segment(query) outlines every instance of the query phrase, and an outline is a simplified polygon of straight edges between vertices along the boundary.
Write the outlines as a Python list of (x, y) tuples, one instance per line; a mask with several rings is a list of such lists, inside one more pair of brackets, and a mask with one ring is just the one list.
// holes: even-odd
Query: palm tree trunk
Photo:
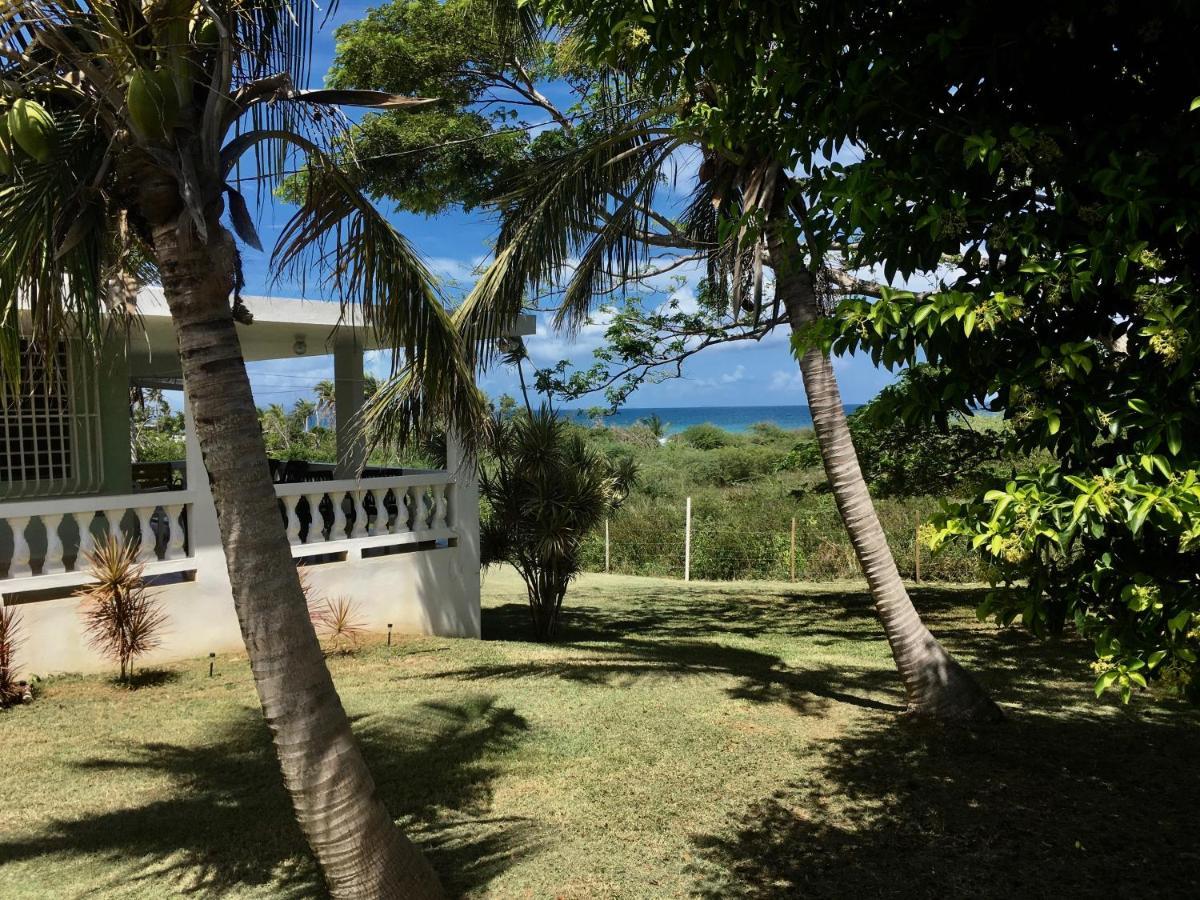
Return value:
[(319, 648), (281, 522), (262, 437), (230, 305), (233, 266), (224, 242), (229, 238), (214, 221), (211, 242), (181, 244), (174, 223), (154, 228), (153, 239), (166, 296), (177, 334), (184, 381), (213, 494), (235, 605), (264, 715), (272, 733), (285, 782), (300, 825), (323, 872), (332, 895), (338, 898), (429, 898), (443, 895), (436, 875), (418, 849), (399, 832), (379, 797)]
[[(870, 589), (906, 694), (909, 713), (922, 718), (978, 722), (999, 720), (1003, 714), (972, 676), (948, 653), (924, 625), (905, 588), (880, 523), (853, 445), (837, 380), (828, 354), (818, 349), (809, 349), (800, 358), (800, 368), (818, 445), (835, 501)], [(793, 335), (820, 315), (813, 279), (800, 262), (798, 249), (785, 238), (777, 237), (770, 244), (772, 264), (776, 274), (776, 291), (785, 306)]]

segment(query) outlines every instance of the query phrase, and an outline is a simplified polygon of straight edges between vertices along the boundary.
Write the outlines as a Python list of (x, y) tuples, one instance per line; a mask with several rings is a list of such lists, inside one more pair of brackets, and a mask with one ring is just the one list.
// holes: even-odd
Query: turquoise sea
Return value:
[[(625, 408), (605, 417), (605, 425), (628, 426), (655, 414), (665, 423), (667, 434), (677, 433), (692, 425), (708, 423), (732, 432), (743, 432), (756, 423), (768, 422), (785, 429), (810, 428), (812, 423), (808, 405), (777, 405), (770, 406), (649, 407), (645, 408)], [(585, 409), (569, 409), (562, 411), (583, 424), (593, 421)], [(861, 404), (846, 404), (847, 413), (858, 408)]]

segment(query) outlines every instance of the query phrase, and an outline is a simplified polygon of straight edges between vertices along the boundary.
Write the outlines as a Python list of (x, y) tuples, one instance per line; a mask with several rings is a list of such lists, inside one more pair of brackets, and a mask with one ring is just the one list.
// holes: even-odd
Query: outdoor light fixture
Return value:
[(215, 657), (216, 656), (215, 652), (210, 652), (209, 656), (210, 662), (209, 671), (209, 675), (210, 679), (214, 675)]
[(388, 622), (387, 626), (388, 632), (387, 645), (389, 648), (392, 644), (392, 632), (393, 624)]
[(307, 346), (306, 339), (302, 336), (297, 336), (292, 348), (295, 355), (302, 356), (306, 354), (307, 350)]

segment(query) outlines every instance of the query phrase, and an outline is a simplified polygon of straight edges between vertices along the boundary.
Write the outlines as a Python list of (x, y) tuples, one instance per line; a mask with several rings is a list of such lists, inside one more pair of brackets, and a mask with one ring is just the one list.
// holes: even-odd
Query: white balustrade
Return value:
[(64, 546), (60, 534), (60, 527), (70, 521), (74, 521), (75, 517), (73, 513), (65, 513), (61, 515), (49, 514), (41, 517), (46, 533), (46, 548), (42, 568), (42, 574), (52, 574), (61, 573), (66, 571)]
[(324, 539), (324, 519), (320, 511), (320, 506), (325, 496), (324, 492), (306, 494), (310, 513), (310, 521), (307, 534), (306, 543), (313, 543)]
[(347, 519), (345, 511), (345, 504), (346, 492), (342, 491), (330, 492), (330, 498), (333, 509), (333, 521), (328, 540), (344, 540), (347, 536)]
[(353, 501), (354, 520), (351, 533), (351, 538), (360, 538), (369, 536), (368, 519), (368, 514), (366, 506), (366, 497), (367, 491), (359, 490), (349, 493)]
[(107, 522), (108, 532), (108, 537), (123, 541), (124, 537), (121, 525), (126, 509), (122, 508), (120, 509), (108, 509), (104, 510), (104, 516)]
[[(137, 521), (138, 556), (154, 572), (183, 571), (197, 552), (193, 540), (187, 538), (191, 517), (192, 494), (185, 491), (154, 495), (92, 496), (0, 504), (0, 517), (11, 531), (13, 550), (8, 561), (0, 557), (0, 590), (26, 590), (27, 583), (48, 575), (48, 585), (75, 585), (87, 581), (85, 555), (98, 535), (108, 534), (125, 541), (121, 522), (132, 513)], [(425, 471), (411, 474), (366, 479), (277, 485), (275, 490), (282, 503), (287, 537), (293, 548), (334, 546), (382, 546), (397, 542), (439, 540), (452, 537), (453, 481), (449, 472)], [(321, 507), (328, 498), (332, 509), (332, 521), (327, 534)], [(306, 531), (302, 522), (299, 503), (306, 499), (311, 517)], [(395, 504), (394, 519), (386, 501), (390, 492)], [(327, 550), (294, 550), (299, 555)], [(353, 512), (353, 524), (347, 514), (347, 504)], [(104, 524), (95, 523), (97, 514), (104, 518)]]
[[(423, 539), (449, 536), (449, 489), (452, 483), (449, 473), (432, 471), (408, 475), (327, 482), (313, 482), (277, 485), (276, 492), (283, 504), (289, 541), (294, 546), (312, 547), (347, 542), (386, 543), (389, 537), (413, 534)], [(306, 533), (301, 526), (297, 507), (302, 496), (307, 500), (312, 516)], [(332, 509), (332, 522), (326, 535), (325, 518), (319, 509), (328, 498)], [(396, 509), (394, 519), (387, 505), (389, 492), (394, 499)]]
[(429, 526), (432, 507), (429, 498), (429, 493), (428, 488), (422, 487), (416, 493), (416, 517), (413, 524), (413, 531), (425, 531)]
[[(185, 491), (161, 495), (87, 496), (0, 504), (0, 518), (6, 521), (13, 538), (11, 556), (6, 560), (0, 557), (0, 572), (8, 571), (0, 580), (0, 592), (7, 581), (49, 578), (48, 584), (79, 584), (86, 580), (86, 554), (95, 542), (94, 521), (98, 513), (104, 517), (104, 530), (123, 541), (122, 521), (130, 511), (137, 520), (138, 554), (140, 561), (157, 566), (162, 562), (186, 560), (184, 520), (190, 516), (191, 496)], [(177, 566), (158, 570), (178, 571)], [(169, 505), (157, 501), (169, 499)]]
[(26, 530), (31, 521), (31, 516), (20, 516), (8, 519), (9, 525), (12, 532), (13, 546), (12, 556), (9, 568), (9, 577), (17, 577), (32, 574), (31, 563), (31, 549), (26, 536)]
[(431, 527), (435, 528), (442, 528), (446, 527), (447, 504), (446, 499), (446, 484), (438, 484), (431, 487), (433, 498), (433, 515)]
[(397, 508), (397, 516), (393, 529), (393, 533), (407, 533), (411, 531), (410, 523), (411, 515), (410, 498), (411, 490), (405, 487), (394, 490)]
[(185, 555), (185, 535), (181, 519), (184, 509), (183, 505), (171, 505), (163, 507), (169, 527), (169, 537), (164, 550), (164, 560), (171, 560), (180, 558)]
[(301, 533), (302, 527), (298, 513), (298, 506), (301, 495), (281, 498), (286, 514), (286, 533), (290, 544), (295, 545), (301, 543)]
[(152, 521), (157, 510), (157, 506), (143, 506), (135, 509), (139, 527), (139, 560), (143, 562), (151, 562), (157, 559), (157, 536), (154, 531)]

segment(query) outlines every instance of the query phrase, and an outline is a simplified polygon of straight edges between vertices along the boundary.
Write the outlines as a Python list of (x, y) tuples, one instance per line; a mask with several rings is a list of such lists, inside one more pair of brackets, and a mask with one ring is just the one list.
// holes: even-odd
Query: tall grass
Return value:
[[(811, 439), (811, 434), (761, 426), (745, 435), (725, 433), (719, 440), (707, 425), (695, 444), (687, 431), (662, 446), (645, 446), (623, 439), (619, 429), (594, 429), (589, 438), (610, 453), (635, 457), (641, 472), (639, 486), (610, 524), (611, 572), (682, 578), (684, 561), (685, 498), (693, 498), (691, 576), (698, 579), (788, 579), (791, 573), (791, 520), (796, 519), (796, 577), (801, 580), (824, 581), (860, 577), (860, 570), (820, 468), (792, 468), (795, 445)], [(942, 497), (928, 496), (877, 499), (876, 507), (901, 573), (910, 579), (916, 575), (916, 529), (939, 510)], [(978, 557), (965, 548), (952, 546), (935, 556), (921, 549), (921, 579), (935, 581), (976, 582), (987, 577)], [(601, 528), (586, 539), (582, 553), (585, 571), (604, 571), (604, 534)]]

